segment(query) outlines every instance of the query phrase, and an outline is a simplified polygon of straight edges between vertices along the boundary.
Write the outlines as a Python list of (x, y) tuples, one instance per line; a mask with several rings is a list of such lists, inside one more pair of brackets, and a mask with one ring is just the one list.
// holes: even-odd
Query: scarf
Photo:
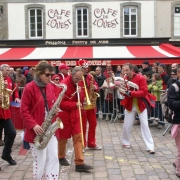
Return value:
[(43, 83), (40, 79), (39, 76), (35, 75), (34, 78), (35, 84), (39, 87), (46, 87), (47, 84)]

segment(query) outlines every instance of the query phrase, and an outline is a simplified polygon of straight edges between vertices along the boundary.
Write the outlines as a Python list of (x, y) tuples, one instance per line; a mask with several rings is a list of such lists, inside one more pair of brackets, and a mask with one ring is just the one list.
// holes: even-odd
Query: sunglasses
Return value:
[(176, 74), (170, 74), (173, 75), (178, 75)]
[(46, 77), (52, 76), (53, 74), (48, 73), (44, 73)]
[(59, 81), (61, 79), (55, 79), (53, 80)]

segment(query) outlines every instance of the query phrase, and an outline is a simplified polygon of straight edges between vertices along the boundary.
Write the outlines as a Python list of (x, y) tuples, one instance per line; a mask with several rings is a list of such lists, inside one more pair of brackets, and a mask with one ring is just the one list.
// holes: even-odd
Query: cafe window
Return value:
[(76, 13), (76, 25), (77, 23), (76, 28), (77, 26), (76, 33), (77, 37), (88, 37), (88, 9), (86, 8), (77, 8)]
[(40, 4), (28, 4), (30, 5), (25, 5), (25, 27), (26, 39), (31, 39), (46, 38), (46, 28), (45, 30), (46, 25), (45, 10), (45, 6)]
[(30, 9), (29, 12), (29, 34), (30, 38), (37, 38), (42, 37), (43, 32), (43, 28), (42, 23), (43, 25), (42, 10), (40, 9)]
[(73, 38), (77, 38), (75, 39), (82, 38), (91, 38), (92, 36), (92, 18), (91, 13), (92, 9), (90, 4), (82, 3), (78, 3), (80, 4), (75, 4), (73, 7), (73, 17), (76, 17), (74, 18), (73, 19), (73, 25), (74, 23), (73, 30)]
[(135, 7), (124, 7), (123, 12), (124, 16), (123, 17), (123, 35), (126, 36), (137, 36), (137, 8)]

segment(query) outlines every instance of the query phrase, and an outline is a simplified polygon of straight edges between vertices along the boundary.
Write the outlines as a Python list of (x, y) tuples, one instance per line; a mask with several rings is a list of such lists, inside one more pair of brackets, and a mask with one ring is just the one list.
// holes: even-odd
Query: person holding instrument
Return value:
[(60, 107), (62, 111), (58, 115), (62, 121), (64, 126), (64, 129), (59, 129), (58, 132), (58, 154), (60, 165), (64, 166), (68, 166), (69, 164), (65, 157), (66, 153), (66, 145), (68, 138), (72, 137), (74, 149), (75, 157), (74, 161), (76, 165), (74, 169), (78, 172), (85, 172), (90, 170), (94, 168), (90, 165), (86, 165), (84, 162), (83, 147), (83, 132), (81, 128), (81, 125), (82, 121), (79, 112), (79, 106), (81, 106), (80, 99), (79, 100), (77, 95), (81, 90), (80, 86), (79, 88), (78, 86), (78, 93), (77, 91), (77, 84), (82, 80), (83, 72), (82, 68), (80, 67), (76, 67), (72, 70), (72, 74), (70, 75), (66, 78), (61, 81), (61, 83), (65, 84), (67, 86), (67, 90), (64, 97), (61, 102)]
[[(99, 91), (99, 87), (92, 75), (88, 74), (88, 64), (86, 60), (79, 59), (78, 64), (79, 65), (82, 67), (83, 71), (83, 82), (82, 80), (79, 84), (82, 88), (81, 96), (81, 100), (85, 102), (84, 103), (82, 109), (82, 122), (83, 126), (84, 144), (84, 149), (87, 145), (88, 147), (89, 149), (96, 150), (100, 150), (103, 148), (96, 145), (96, 141), (95, 137), (96, 131), (97, 122), (96, 117), (96, 101), (98, 96), (99, 98), (99, 94), (97, 92)], [(89, 124), (88, 133), (88, 135), (87, 144), (86, 143), (86, 134), (87, 120)]]
[[(6, 136), (3, 150), (1, 158), (6, 161), (11, 165), (16, 165), (16, 161), (12, 159), (11, 154), (12, 150), (11, 150), (16, 136), (16, 132), (11, 119), (10, 104), (12, 97), (11, 98), (12, 86), (12, 81), (8, 76), (9, 69), (9, 65), (5, 64), (4, 64), (0, 66), (0, 124), (4, 129)], [(18, 96), (16, 93), (17, 96), (16, 99)]]
[[(35, 69), (35, 75), (34, 80), (27, 84), (23, 91), (20, 109), (21, 116), (24, 121), (25, 127), (24, 137), (24, 141), (30, 145), (30, 149), (33, 157), (33, 178), (38, 180), (43, 179), (49, 179), (58, 180), (59, 172), (59, 163), (57, 153), (58, 153), (57, 148), (58, 146), (57, 139), (54, 134), (52, 136), (48, 142), (46, 147), (39, 149), (36, 145), (35, 137), (38, 135), (42, 136), (45, 131), (45, 127), (44, 130), (42, 124), (46, 124), (48, 127), (48, 121), (52, 120), (53, 122), (53, 117), (47, 120), (48, 117), (53, 108), (53, 104), (55, 104), (56, 100), (54, 92), (51, 84), (50, 84), (53, 68), (48, 62), (43, 60), (39, 62)], [(54, 114), (57, 114), (59, 108), (54, 108)]]

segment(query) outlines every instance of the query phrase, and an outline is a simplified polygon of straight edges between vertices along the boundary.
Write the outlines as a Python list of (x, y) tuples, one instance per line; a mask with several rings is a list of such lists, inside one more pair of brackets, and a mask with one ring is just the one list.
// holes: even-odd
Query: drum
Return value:
[(11, 109), (11, 116), (13, 124), (16, 130), (17, 129), (24, 129), (23, 120), (21, 119), (20, 112), (20, 103), (14, 102), (15, 101), (11, 102), (10, 111)]

